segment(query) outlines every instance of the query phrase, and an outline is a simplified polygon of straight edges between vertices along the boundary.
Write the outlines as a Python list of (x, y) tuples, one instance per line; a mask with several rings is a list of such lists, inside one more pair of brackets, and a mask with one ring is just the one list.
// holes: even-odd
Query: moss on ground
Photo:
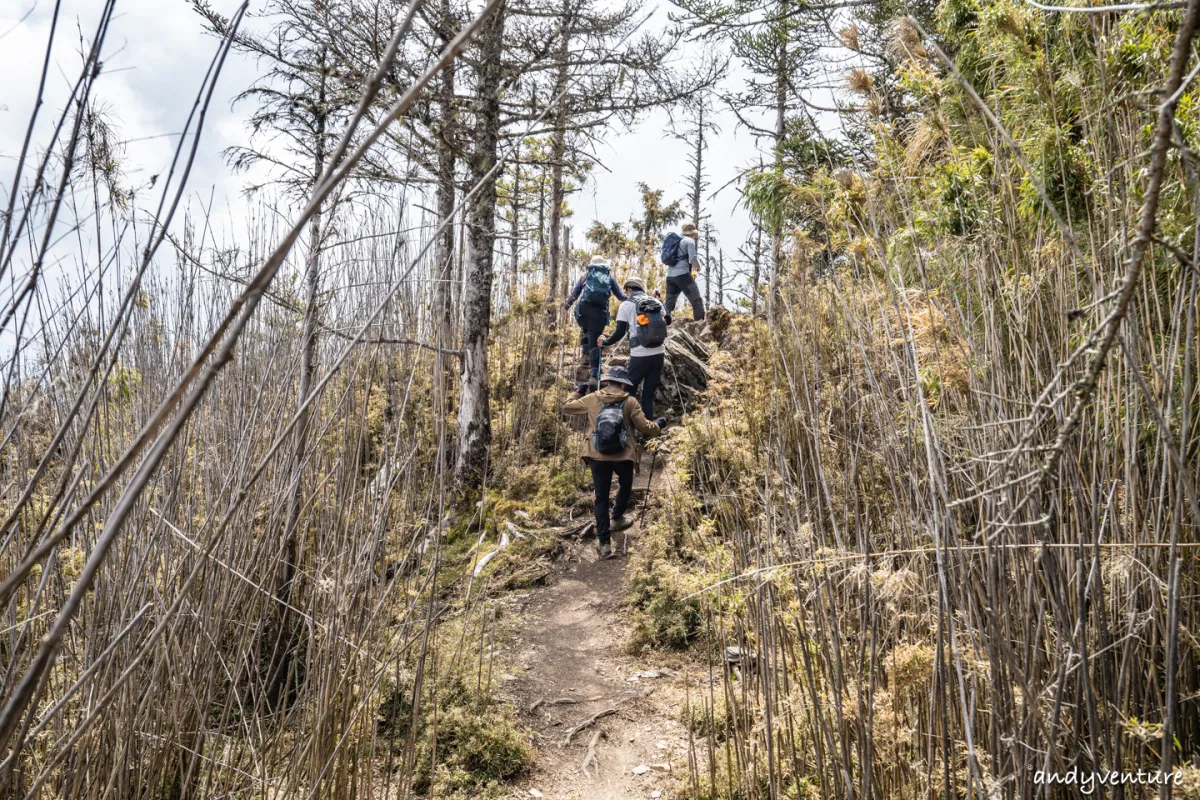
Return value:
[[(455, 625), (445, 625), (439, 631), (439, 656), (427, 658), (425, 677), (417, 687), (417, 663), (410, 663), (386, 689), (376, 717), (379, 735), (398, 756), (403, 754), (411, 737), (414, 744), (413, 788), (419, 795), (449, 800), (487, 799), (505, 796), (504, 783), (519, 774), (531, 764), (535, 755), (527, 733), (518, 726), (513, 709), (498, 698), (490, 679), (492, 670), (480, 669), (476, 659), (455, 658), (458, 642)], [(468, 642), (462, 653), (478, 652)], [(420, 697), (414, 720), (414, 698)]]

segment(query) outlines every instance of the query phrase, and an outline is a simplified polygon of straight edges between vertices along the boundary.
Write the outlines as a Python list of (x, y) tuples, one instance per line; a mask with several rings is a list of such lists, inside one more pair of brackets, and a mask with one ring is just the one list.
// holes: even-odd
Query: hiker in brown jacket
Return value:
[[(637, 400), (627, 393), (627, 387), (633, 387), (623, 367), (614, 367), (602, 379), (599, 391), (586, 395), (578, 394), (565, 404), (563, 410), (567, 415), (588, 415), (588, 432), (583, 457), (590, 467), (594, 484), (597, 549), (602, 559), (611, 557), (611, 532), (625, 530), (634, 523), (625, 515), (631, 498), (634, 466), (640, 454), (635, 431), (647, 437), (660, 436), (665, 418), (652, 422), (647, 420)], [(614, 473), (618, 480), (618, 490), (610, 521), (609, 496)]]

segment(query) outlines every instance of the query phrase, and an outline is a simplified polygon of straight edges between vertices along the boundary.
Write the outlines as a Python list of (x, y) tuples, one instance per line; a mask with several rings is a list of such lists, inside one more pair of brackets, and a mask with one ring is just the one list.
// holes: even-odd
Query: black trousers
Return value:
[(610, 498), (612, 479), (615, 473), (618, 480), (618, 489), (615, 503), (612, 507), (611, 516), (621, 516), (628, 508), (632, 491), (634, 468), (634, 461), (605, 461), (594, 459), (590, 462), (595, 492), (595, 502), (594, 509), (597, 539), (600, 544), (608, 543), (611, 537)]
[(680, 293), (684, 294), (692, 307), (694, 320), (701, 320), (705, 319), (705, 309), (699, 288), (691, 272), (686, 274), (667, 278), (666, 283), (667, 287), (665, 305), (667, 313), (673, 313)]
[(649, 420), (654, 420), (654, 395), (661, 382), (661, 378), (664, 364), (664, 354), (645, 356), (631, 356), (627, 366), (628, 377), (633, 383), (630, 393), (638, 399), (644, 414)]
[(581, 349), (584, 356), (588, 358), (591, 372), (593, 377), (598, 377), (601, 353), (597, 344), (598, 337), (603, 334), (609, 320), (608, 309), (580, 301), (576, 307), (576, 320), (581, 330)]

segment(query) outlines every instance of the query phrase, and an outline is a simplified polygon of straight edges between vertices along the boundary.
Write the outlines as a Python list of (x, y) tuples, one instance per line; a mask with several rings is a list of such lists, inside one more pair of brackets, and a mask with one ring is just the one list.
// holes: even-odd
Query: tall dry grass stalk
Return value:
[[(295, 465), (285, 456), (297, 416), (297, 387), (307, 341), (301, 275), (311, 253), (295, 242), (306, 214), (284, 204), (252, 206), (245, 228), (225, 241), (205, 213), (181, 200), (209, 101), (240, 16), (235, 17), (201, 88), (172, 171), (162, 181), (121, 192), (115, 135), (94, 112), (100, 56), (116, 3), (108, 2), (71, 99), (46, 142), (31, 135), (9, 188), (0, 259), (13, 288), (0, 298), (3, 336), (0, 478), (0, 688), (3, 702), (0, 793), (14, 797), (404, 796), (439, 785), (447, 795), (492, 785), (528, 761), (528, 747), (490, 690), (493, 577), (470, 581), (479, 541), (495, 532), (491, 495), (471, 514), (452, 514), (447, 475), (457, 351), (437, 344), (455, 339), (429, 314), (437, 283), (428, 254), (440, 221), (413, 217), (413, 189), (402, 184), (389, 201), (352, 209), (320, 243), (326, 287), (307, 409), (309, 445)], [(537, 271), (525, 270), (506, 284), (497, 304), (498, 358), (515, 366), (510, 375), (555, 394), (558, 377), (528, 367), (557, 358), (561, 341), (537, 313)], [(498, 389), (498, 457), (514, 461), (545, 451), (562, 432), (548, 410), (507, 385)], [(313, 195), (330, 194), (372, 137), (405, 111), (429, 75), (415, 80), (378, 125), (342, 139)], [(469, 774), (447, 769), (473, 741), (487, 741), (490, 759)], [(430, 65), (429, 76), (454, 57), (477, 23), (470, 23)], [(295, 565), (286, 596), (278, 588), (283, 563)], [(360, 112), (374, 105), (378, 82), (365, 86)], [(442, 723), (435, 710), (459, 708), (459, 717)], [(285, 553), (288, 528), (295, 529), (295, 554)], [(468, 709), (477, 728), (458, 733)], [(460, 228), (462, 204), (448, 225)]]
[[(724, 345), (732, 363), (706, 415), (680, 437), (677, 482), (655, 551), (639, 566), (642, 582), (676, 587), (653, 602), (634, 592), (649, 641), (681, 644), (707, 637), (716, 655), (714, 693), (691, 712), (699, 759), (688, 786), (697, 798), (892, 797), (1034, 798), (1068, 796), (1081, 790), (1038, 783), (1036, 773), (1182, 772), (1184, 787), (1124, 785), (1103, 791), (1115, 797), (1193, 796), (1200, 734), (1196, 475), (1199, 455), (1197, 216), (1200, 194), (1191, 148), (1194, 86), (1174, 94), (1196, 56), (1191, 37), (1197, 6), (1147, 19), (1035, 16), (1019, 4), (995, 3), (955, 45), (972, 69), (961, 72), (909, 22), (897, 23), (893, 39), (922, 114), (902, 127), (877, 120), (878, 162), (849, 182), (822, 173), (794, 193), (827, 236), (798, 231), (769, 327), (739, 322)], [(1135, 79), (1103, 72), (1119, 55), (1148, 45), (1153, 35), (1155, 70)], [(1029, 96), (1009, 90), (1020, 74), (1047, 94)], [(694, 619), (678, 641), (664, 619)], [(1131, 90), (1142, 79), (1152, 103)]]

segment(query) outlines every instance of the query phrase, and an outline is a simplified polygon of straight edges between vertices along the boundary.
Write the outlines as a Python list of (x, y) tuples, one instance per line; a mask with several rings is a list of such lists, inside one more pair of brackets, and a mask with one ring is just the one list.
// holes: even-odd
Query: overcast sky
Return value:
[[(126, 145), (124, 171), (128, 184), (143, 187), (151, 176), (163, 173), (168, 165), (191, 102), (217, 45), (205, 32), (186, 0), (120, 0), (105, 52), (103, 75), (95, 92)], [(668, 134), (666, 113), (654, 113), (644, 118), (634, 131), (609, 134), (597, 155), (605, 168), (595, 169), (593, 180), (569, 200), (575, 212), (573, 245), (584, 245), (583, 233), (593, 220), (627, 221), (639, 206), (638, 181), (666, 190), (668, 200), (685, 197), (687, 168), (685, 146)], [(0, 0), (0, 75), (4, 76), (0, 93), (0, 194), (6, 196), (35, 96), (54, 0)], [(231, 173), (221, 155), (223, 149), (246, 141), (244, 118), (248, 108), (231, 106), (232, 98), (257, 78), (257, 65), (248, 58), (231, 53), (206, 127), (190, 184), (193, 199), (215, 197), (215, 223), (245, 218), (242, 191), (249, 178)], [(64, 103), (86, 47), (80, 38), (91, 36), (102, 4), (99, 0), (62, 0), (63, 9), (41, 121), (44, 134)], [(717, 114), (721, 132), (708, 151), (709, 179), (713, 190), (730, 182), (741, 168), (757, 160), (755, 143), (727, 112)], [(737, 207), (737, 187), (729, 187), (710, 202), (712, 222), (728, 255), (733, 255), (749, 231), (748, 215)], [(668, 5), (659, 8), (648, 27), (665, 25)], [(215, 9), (233, 11), (236, 0), (213, 0)]]

